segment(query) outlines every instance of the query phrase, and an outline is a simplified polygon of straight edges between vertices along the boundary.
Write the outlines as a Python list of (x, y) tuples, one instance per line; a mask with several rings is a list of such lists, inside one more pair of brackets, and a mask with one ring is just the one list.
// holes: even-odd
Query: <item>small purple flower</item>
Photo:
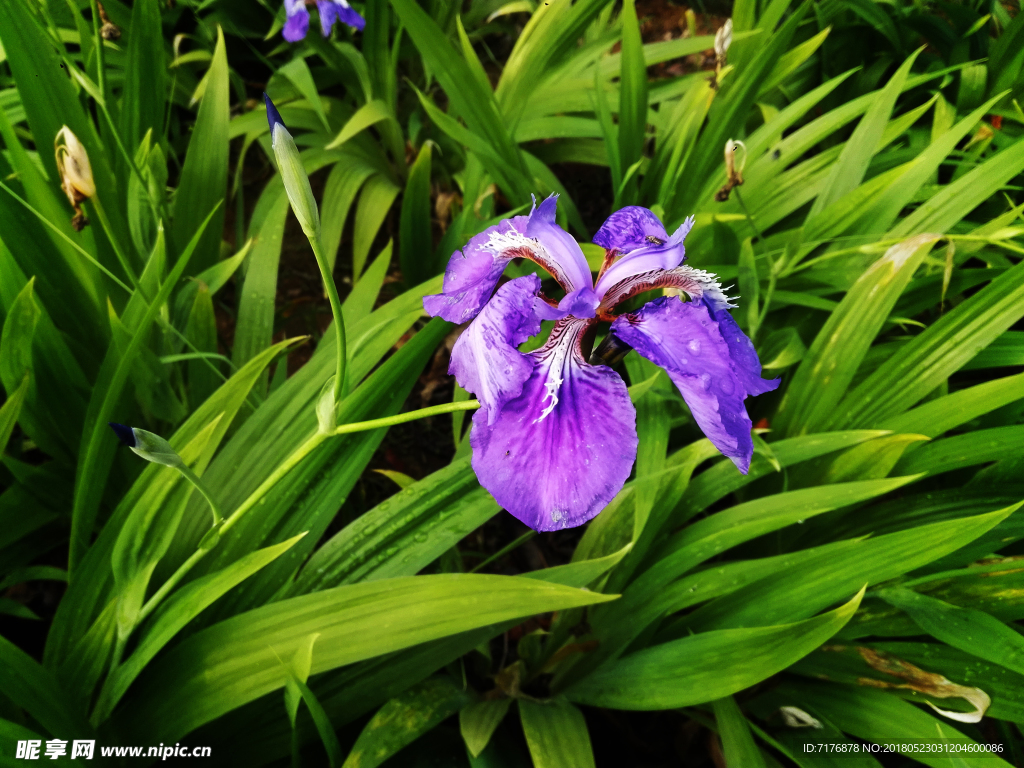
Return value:
[[(320, 16), (321, 29), (324, 37), (329, 36), (335, 22), (340, 21), (355, 29), (363, 30), (365, 26), (365, 21), (360, 14), (353, 9), (346, 0), (317, 0), (317, 5)], [(309, 23), (309, 13), (306, 7), (306, 0), (285, 0), (285, 7), (287, 19), (282, 33), (285, 40), (295, 42), (304, 39), (308, 31)]]
[[(548, 531), (580, 525), (595, 516), (622, 488), (636, 459), (637, 440), (634, 408), (621, 377), (602, 362), (602, 348), (585, 361), (582, 346), (583, 335), (599, 321), (612, 322), (603, 349), (635, 351), (667, 370), (707, 438), (745, 474), (753, 453), (750, 420), (743, 405), (744, 398), (776, 389), (780, 380), (764, 380), (754, 347), (729, 314), (730, 303), (712, 274), (686, 266), (683, 240), (694, 222), (690, 218), (670, 237), (652, 211), (634, 205), (615, 212), (602, 226), (593, 241), (607, 250), (596, 284), (578, 243), (555, 223), (556, 196), (551, 196), (525, 216), (505, 220), (472, 238), (448, 263), (442, 293), (423, 298), (427, 312), (458, 324), (472, 320), (453, 346), (449, 372), (482, 403), (472, 426), (473, 467), (480, 481), (503, 507), (535, 530)], [(566, 294), (558, 303), (544, 297), (536, 274), (513, 279), (495, 289), (508, 262), (514, 258), (529, 258), (549, 272)], [(655, 299), (635, 312), (616, 315), (613, 308), (635, 295), (659, 287), (677, 288), (689, 295), (689, 303), (671, 295)], [(543, 319), (557, 321), (546, 344), (526, 355), (517, 346), (538, 332)]]

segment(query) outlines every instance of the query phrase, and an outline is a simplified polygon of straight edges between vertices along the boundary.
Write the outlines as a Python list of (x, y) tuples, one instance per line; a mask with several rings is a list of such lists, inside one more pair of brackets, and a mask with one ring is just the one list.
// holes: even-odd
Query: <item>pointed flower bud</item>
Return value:
[[(733, 188), (740, 186), (744, 183), (742, 175), (747, 157), (746, 145), (741, 141), (730, 139), (725, 143), (724, 156), (727, 178), (727, 183), (715, 194), (715, 199), (720, 202), (727, 201)], [(742, 151), (737, 159), (737, 150)]]
[(264, 97), (271, 134), (273, 148), (282, 180), (292, 208), (307, 238), (320, 240), (320, 223), (317, 205), (298, 150), (292, 137), (285, 126), (278, 111), (265, 92)]
[(55, 154), (56, 162), (61, 179), (62, 188), (67, 196), (75, 212), (72, 223), (76, 231), (81, 231), (88, 222), (79, 204), (97, 194), (90, 162), (85, 148), (70, 129), (64, 124), (55, 139)]
[(148, 461), (172, 467), (180, 468), (184, 466), (182, 459), (173, 449), (168, 442), (156, 434), (137, 428), (131, 428), (121, 424), (110, 422), (109, 425), (122, 443), (130, 448), (135, 453)]
[(727, 19), (724, 25), (718, 29), (715, 35), (714, 46), (717, 61), (720, 65), (725, 62), (727, 53), (732, 41), (732, 36), (733, 24), (731, 19)]

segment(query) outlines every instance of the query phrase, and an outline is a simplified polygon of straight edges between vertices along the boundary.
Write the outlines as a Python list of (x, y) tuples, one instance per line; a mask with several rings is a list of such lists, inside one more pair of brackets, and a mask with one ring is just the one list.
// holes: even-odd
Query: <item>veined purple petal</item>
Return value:
[(526, 232), (527, 236), (537, 240), (543, 248), (543, 253), (538, 254), (538, 263), (548, 271), (568, 293), (585, 288), (592, 288), (593, 282), (589, 266), (579, 245), (574, 238), (562, 229), (555, 221), (557, 195), (551, 195), (531, 212)]
[(608, 290), (624, 279), (654, 270), (671, 270), (681, 265), (685, 258), (685, 250), (683, 242), (693, 225), (693, 218), (689, 217), (666, 241), (651, 244), (634, 250), (622, 257), (606, 270), (595, 287), (598, 296), (603, 297)]
[(694, 301), (702, 300), (712, 311), (727, 310), (733, 307), (714, 274), (709, 272), (684, 265), (668, 270), (658, 269), (626, 277), (607, 289), (601, 299), (601, 310), (609, 310), (637, 294), (656, 288), (671, 287), (683, 291)]
[(627, 206), (611, 214), (594, 236), (593, 242), (607, 250), (615, 250), (623, 254), (655, 244), (664, 244), (669, 238), (661, 221), (653, 212), (646, 208), (638, 206)]
[(550, 531), (581, 525), (601, 511), (621, 489), (629, 475), (636, 456), (637, 440), (634, 410), (623, 381), (611, 368), (586, 364), (580, 351), (580, 338), (592, 321), (569, 318), (557, 323), (546, 346), (528, 355), (536, 363), (519, 396), (507, 402), (492, 425), (483, 411), (474, 414), (472, 435), (473, 467), (481, 483), (505, 509), (536, 531)]
[(686, 303), (675, 297), (664, 297), (650, 302), (634, 314), (618, 317), (611, 326), (611, 332), (634, 348), (637, 352), (665, 369), (680, 391), (702, 431), (723, 454), (730, 458), (743, 474), (747, 472), (753, 451), (750, 420), (743, 403), (746, 396), (760, 394), (777, 388), (780, 379), (764, 380), (760, 378), (761, 366), (751, 343), (725, 311), (713, 316), (703, 301)]
[(525, 235), (528, 217), (519, 216), (504, 220), (470, 239), (465, 248), (453, 254), (446, 269), (442, 293), (424, 297), (423, 304), (428, 314), (441, 317), (453, 323), (461, 324), (475, 317), (490, 297), (503, 271), (513, 257), (528, 257), (529, 242)]
[(285, 7), (287, 19), (282, 32), (284, 39), (290, 42), (296, 42), (305, 38), (308, 31), (309, 21), (309, 13), (305, 6), (304, 0), (285, 0)]
[(493, 424), (501, 409), (508, 400), (519, 395), (534, 366), (533, 358), (518, 351), (517, 346), (539, 331), (541, 319), (537, 312), (537, 303), (544, 304), (536, 295), (540, 288), (540, 279), (535, 275), (528, 275), (510, 281), (501, 286), (490, 300), (457, 340), (452, 351), (449, 373), (455, 376), (462, 387), (474, 394), (483, 405), (481, 412), (486, 414), (487, 424)]

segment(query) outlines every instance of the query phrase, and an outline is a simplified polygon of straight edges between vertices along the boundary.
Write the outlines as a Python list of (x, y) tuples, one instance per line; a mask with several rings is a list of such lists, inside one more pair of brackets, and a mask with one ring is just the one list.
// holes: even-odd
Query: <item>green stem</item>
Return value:
[[(246, 513), (254, 507), (296, 466), (330, 436), (365, 431), (407, 422), (429, 416), (452, 412), (473, 410), (480, 407), (479, 401), (473, 400), (430, 407), (390, 417), (342, 425), (329, 435), (317, 431), (301, 445), (261, 483), (239, 507), (217, 527), (216, 521), (210, 532), (217, 531), (217, 535), (209, 547), (200, 547), (180, 566), (143, 607), (136, 625), (140, 624), (156, 607), (159, 603), (216, 544)], [(217, 513), (214, 503), (207, 495), (208, 500)], [(196, 486), (203, 492), (202, 485)]]
[(103, 265), (71, 238), (55, 225), (46, 217), (0, 180), (0, 188), (10, 195), (32, 213), (46, 226), (52, 230), (81, 254), (94, 266), (102, 272), (126, 292), (130, 293), (134, 290), (127, 285), (118, 277)]
[(469, 400), (444, 404), (430, 407), (388, 417), (338, 426), (332, 434), (339, 435), (369, 430), (396, 425), (435, 415), (462, 411), (477, 410), (481, 404), (476, 400)]
[(753, 218), (750, 213), (741, 197), (739, 187), (737, 186), (732, 189), (740, 206), (743, 210), (751, 227), (759, 241), (763, 244), (764, 240), (763, 236), (755, 224)]
[(98, 196), (94, 196), (89, 199), (89, 203), (96, 213), (119, 262), (126, 274), (129, 280), (136, 289), (139, 289), (139, 285), (138, 278), (135, 274), (128, 259), (127, 255), (122, 248)]
[(334, 386), (334, 400), (336, 406), (348, 394), (348, 386), (346, 378), (347, 358), (347, 346), (344, 319), (340, 300), (332, 272), (323, 249), (319, 234), (308, 238), (313, 250), (324, 284), (331, 307), (335, 328), (336, 353), (337, 357), (336, 370), (336, 376)]
[(91, 10), (96, 49), (97, 77), (97, 85), (102, 96), (105, 102), (107, 97), (105, 69), (105, 60), (103, 48), (104, 41), (101, 34), (101, 25), (98, 5), (97, 0), (91, 0)]
[(491, 563), (515, 549), (536, 535), (536, 530), (530, 530), (525, 533), (497, 552), (489, 557), (469, 571), (469, 573), (476, 573)]
[(213, 526), (218, 526), (222, 521), (222, 516), (214, 499), (199, 477), (187, 466), (183, 464), (177, 467), (177, 468), (182, 475), (201, 493), (208, 503), (212, 511), (213, 519)]

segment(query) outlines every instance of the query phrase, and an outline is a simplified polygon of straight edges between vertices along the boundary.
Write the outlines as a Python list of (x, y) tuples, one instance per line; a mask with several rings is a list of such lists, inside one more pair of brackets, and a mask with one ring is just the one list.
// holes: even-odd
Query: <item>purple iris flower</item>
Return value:
[[(454, 344), (449, 372), (481, 402), (472, 426), (473, 467), (480, 481), (504, 508), (535, 530), (548, 531), (581, 525), (602, 510), (622, 488), (635, 461), (638, 442), (634, 410), (624, 382), (610, 366), (595, 363), (605, 359), (601, 348), (587, 362), (582, 345), (585, 333), (601, 320), (612, 322), (603, 349), (633, 350), (665, 369), (683, 396), (699, 426), (718, 449), (746, 474), (753, 452), (750, 422), (743, 399), (776, 389), (780, 380), (763, 380), (755, 348), (731, 318), (729, 301), (713, 274), (685, 266), (683, 240), (694, 222), (690, 218), (670, 237), (658, 217), (644, 207), (625, 207), (606, 219), (593, 241), (607, 250), (596, 284), (578, 243), (555, 223), (556, 196), (551, 196), (526, 215), (505, 220), (472, 238), (463, 250), (453, 254), (446, 271), (442, 293), (424, 297), (425, 311), (457, 324), (473, 320)], [(555, 279), (566, 295), (557, 303), (541, 294), (541, 281), (535, 274), (512, 279), (495, 289), (508, 262), (515, 257), (535, 261)], [(613, 308), (637, 294), (659, 287), (679, 288), (691, 301), (674, 296), (659, 297), (632, 313), (616, 315)], [(517, 346), (538, 332), (543, 319), (557, 321), (547, 342), (538, 350), (523, 354)]]
[[(358, 30), (363, 30), (365, 26), (365, 21), (360, 14), (353, 9), (346, 0), (317, 0), (317, 4), (323, 36), (328, 37), (335, 22), (340, 21)], [(285, 0), (285, 7), (287, 19), (282, 33), (285, 40), (295, 42), (304, 39), (308, 31), (309, 23), (309, 14), (306, 8), (306, 0)]]

